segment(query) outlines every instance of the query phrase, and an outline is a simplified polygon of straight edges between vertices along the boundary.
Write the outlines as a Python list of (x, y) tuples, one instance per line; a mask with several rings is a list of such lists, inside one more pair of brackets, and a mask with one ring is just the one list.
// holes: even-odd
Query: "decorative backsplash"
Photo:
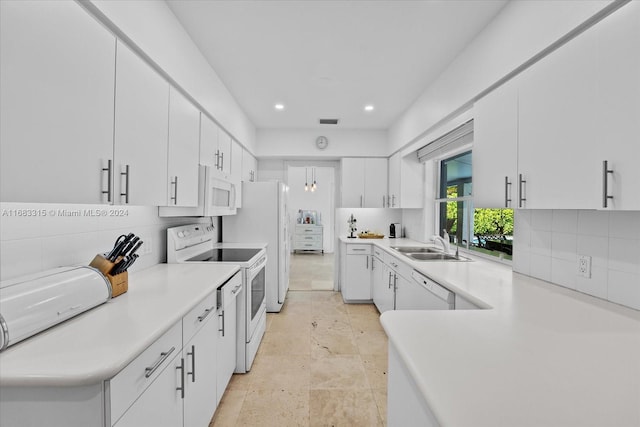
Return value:
[[(572, 210), (515, 210), (515, 224), (513, 270), (517, 272), (619, 304), (640, 310), (640, 212)], [(579, 256), (590, 256), (591, 267), (590, 278), (584, 277), (578, 273)]]

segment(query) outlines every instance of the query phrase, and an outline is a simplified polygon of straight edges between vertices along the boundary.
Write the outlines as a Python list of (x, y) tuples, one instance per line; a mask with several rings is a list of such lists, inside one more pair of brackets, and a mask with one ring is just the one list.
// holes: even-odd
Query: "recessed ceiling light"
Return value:
[(370, 112), (374, 110), (374, 106), (372, 105), (366, 105), (364, 108), (365, 111)]
[(274, 105), (274, 108), (277, 110), (284, 110), (284, 105), (280, 103), (278, 103)]

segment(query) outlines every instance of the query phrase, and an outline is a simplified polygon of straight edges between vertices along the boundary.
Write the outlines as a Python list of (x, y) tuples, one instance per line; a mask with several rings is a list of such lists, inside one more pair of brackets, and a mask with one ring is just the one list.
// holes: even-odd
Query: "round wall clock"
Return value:
[(318, 136), (316, 140), (316, 145), (318, 149), (323, 149), (327, 148), (328, 144), (328, 139), (324, 136)]

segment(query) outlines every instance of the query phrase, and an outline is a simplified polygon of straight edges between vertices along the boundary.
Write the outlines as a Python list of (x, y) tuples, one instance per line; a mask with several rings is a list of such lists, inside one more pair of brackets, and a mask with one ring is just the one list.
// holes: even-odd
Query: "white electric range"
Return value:
[(257, 351), (266, 329), (266, 294), (265, 269), (267, 262), (266, 243), (217, 243), (217, 233), (212, 225), (202, 224), (192, 224), (167, 229), (167, 263), (207, 262), (228, 263), (240, 265), (242, 277), (242, 289), (238, 295), (237, 304), (237, 327), (238, 333), (237, 342), (236, 373), (244, 373), (250, 370)]

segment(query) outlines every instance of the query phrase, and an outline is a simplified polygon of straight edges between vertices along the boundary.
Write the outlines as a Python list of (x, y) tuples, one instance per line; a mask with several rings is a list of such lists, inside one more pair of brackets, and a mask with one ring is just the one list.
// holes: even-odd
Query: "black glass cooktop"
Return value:
[(261, 249), (249, 248), (216, 248), (189, 259), (186, 261), (196, 261), (219, 262), (246, 262), (252, 259), (255, 255), (259, 253)]

